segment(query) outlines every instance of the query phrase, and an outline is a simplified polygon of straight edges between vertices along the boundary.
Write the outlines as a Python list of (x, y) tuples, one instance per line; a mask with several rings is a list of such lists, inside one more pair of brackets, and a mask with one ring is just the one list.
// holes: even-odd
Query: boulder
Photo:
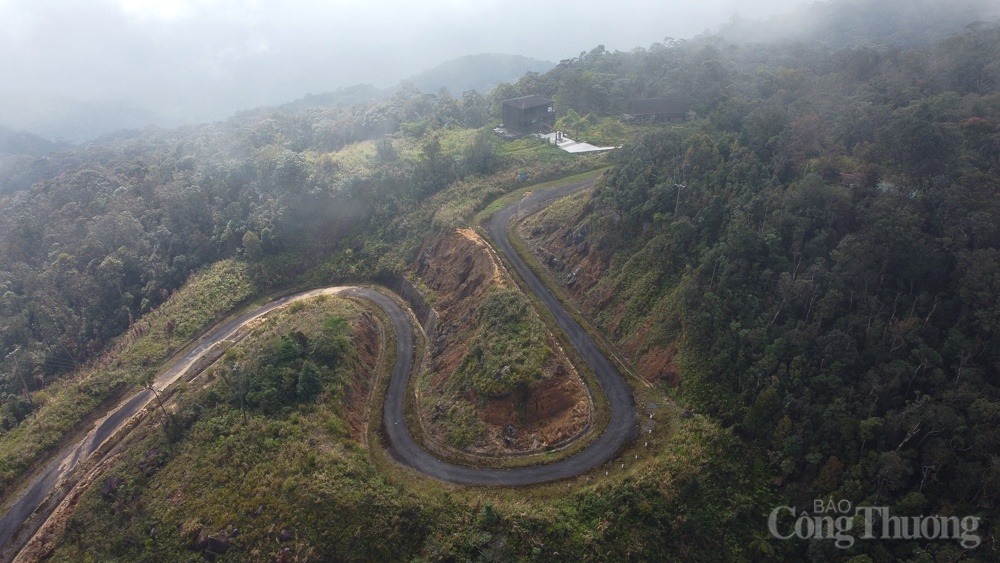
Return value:
[(196, 539), (195, 546), (196, 550), (205, 550), (207, 546), (208, 542), (208, 537), (209, 535), (206, 529), (202, 527), (199, 532)]
[(229, 539), (225, 537), (216, 537), (214, 534), (207, 537), (205, 549), (210, 552), (218, 554), (223, 554), (227, 552), (231, 546), (231, 543)]
[(111, 498), (117, 490), (123, 483), (115, 476), (109, 476), (103, 482), (101, 490), (103, 498), (107, 500)]

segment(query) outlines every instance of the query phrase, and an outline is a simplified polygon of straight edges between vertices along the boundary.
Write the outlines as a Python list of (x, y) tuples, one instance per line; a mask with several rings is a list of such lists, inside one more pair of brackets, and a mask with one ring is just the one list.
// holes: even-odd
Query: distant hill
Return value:
[(506, 82), (515, 82), (527, 72), (543, 73), (555, 67), (555, 63), (517, 55), (491, 54), (478, 54), (457, 58), (403, 80), (414, 85), (423, 92), (434, 93), (444, 87), (454, 96), (459, 98), (464, 91), (475, 89), (483, 94), (497, 85)]
[(52, 142), (35, 134), (0, 126), (0, 194), (12, 192), (26, 189), (39, 180), (57, 175), (63, 169), (64, 163), (63, 159), (50, 157), (53, 153), (69, 150), (74, 146), (66, 142)]
[(159, 120), (155, 112), (132, 103), (117, 101), (82, 101), (56, 96), (39, 95), (33, 96), (9, 92), (0, 92), (0, 124), (15, 130), (29, 131), (33, 134), (49, 139), (70, 142), (85, 142), (120, 129), (140, 128)]
[(396, 86), (382, 89), (370, 84), (361, 84), (339, 89), (335, 91), (308, 95), (295, 101), (272, 108), (263, 107), (239, 112), (236, 116), (241, 118), (265, 115), (272, 111), (299, 111), (313, 108), (348, 107), (379, 101), (390, 97), (404, 84), (411, 84), (424, 93), (435, 94), (442, 88), (446, 88), (453, 97), (460, 97), (463, 92), (474, 89), (481, 93), (486, 93), (499, 84), (506, 82), (515, 82), (528, 72), (544, 73), (555, 67), (555, 63), (517, 55), (491, 54), (477, 54), (454, 59), (400, 81)]
[(793, 12), (766, 20), (756, 20), (736, 16), (716, 33), (728, 41), (736, 43), (764, 43), (787, 40), (815, 42), (834, 48), (873, 46), (915, 47), (928, 45), (948, 37), (973, 23), (1000, 18), (1000, 3), (993, 0), (835, 0), (801, 5)]
[[(304, 97), (277, 107), (280, 111), (290, 111), (321, 107), (336, 107), (349, 108), (356, 105), (369, 103), (383, 99), (391, 95), (392, 89), (382, 89), (370, 84), (359, 84), (352, 86), (337, 89), (336, 91), (317, 94), (308, 94)], [(241, 115), (258, 113), (263, 114), (270, 112), (272, 108), (259, 108), (237, 113)]]
[(67, 148), (69, 146), (64, 143), (54, 143), (44, 138), (37, 135), (0, 126), (0, 154), (7, 154), (11, 155), (20, 154), (44, 154)]

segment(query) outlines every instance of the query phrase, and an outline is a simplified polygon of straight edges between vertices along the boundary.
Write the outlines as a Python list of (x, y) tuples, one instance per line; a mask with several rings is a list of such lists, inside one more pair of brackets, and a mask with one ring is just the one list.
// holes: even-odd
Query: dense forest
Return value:
[[(480, 127), (489, 119), (489, 100), (471, 90), (459, 100), (446, 95), (427, 95), (405, 85), (393, 97), (358, 109), (308, 109), (293, 114), (241, 115), (226, 123), (183, 130), (126, 133), (68, 152), (24, 152), (6, 162), (0, 231), (0, 308), (4, 321), (0, 329), (0, 349), (6, 357), (5, 404), (19, 404), (21, 391), (41, 388), (47, 380), (86, 362), (142, 315), (159, 306), (195, 269), (226, 257), (239, 256), (255, 263), (262, 289), (286, 285), (337, 247), (345, 234), (377, 217), (389, 217), (461, 176), (493, 171), (493, 138), (483, 133), (457, 156), (445, 155), (436, 136), (424, 134), (437, 128)], [(362, 153), (359, 162), (337, 162), (330, 153), (355, 142), (381, 138), (371, 167)], [(14, 419), (24, 415), (23, 406), (14, 408)], [(405, 129), (395, 140), (384, 135)]]
[[(876, 33), (848, 17), (849, 34), (831, 34), (825, 42), (755, 42), (735, 23), (725, 32), (613, 53), (600, 46), (486, 93), (424, 93), (407, 84), (385, 99), (346, 91), (364, 102), (347, 105), (318, 95), (276, 111), (248, 111), (225, 122), (181, 129), (122, 132), (74, 149), (4, 131), (0, 168), (0, 391), (3, 434), (33, 415), (31, 394), (96, 359), (144, 317), (162, 306), (195, 272), (227, 258), (243, 263), (257, 295), (293, 287), (409, 271), (423, 237), (455, 227), (440, 214), (461, 197), (470, 217), (519, 184), (521, 172), (537, 182), (604, 165), (611, 166), (573, 223), (607, 270), (578, 298), (597, 326), (619, 344), (641, 336), (633, 362), (652, 349), (676, 349), (677, 374), (658, 382), (679, 404), (719, 425), (684, 430), (698, 461), (679, 468), (666, 452), (649, 470), (677, 470), (679, 482), (666, 486), (651, 474), (569, 500), (556, 511), (498, 520), (490, 504), (458, 523), (443, 523), (456, 506), (442, 500), (402, 533), (396, 551), (351, 551), (352, 557), (431, 555), (426, 530), (491, 531), (516, 520), (525, 527), (508, 533), (510, 545), (456, 541), (451, 557), (471, 558), (528, 552), (540, 557), (536, 539), (574, 554), (694, 557), (706, 560), (781, 558), (854, 561), (995, 559), (1000, 486), (1000, 174), (1000, 26), (995, 21), (956, 26), (932, 42), (916, 24), (881, 42), (855, 40)], [(777, 542), (766, 537), (766, 515), (777, 504), (808, 507), (817, 498), (891, 507), (896, 515), (979, 515), (983, 547), (967, 553), (954, 542), (859, 542), (844, 551), (827, 542)], [(552, 98), (560, 123), (586, 140), (624, 145), (606, 157), (578, 160), (531, 140), (502, 141), (493, 134), (502, 100), (532, 93)], [(632, 99), (683, 95), (698, 118), (676, 124), (626, 125), (618, 120)], [(423, 514), (412, 497), (399, 498), (365, 466), (363, 479), (403, 516)], [(603, 510), (617, 515), (595, 539), (581, 536)]]
[[(667, 49), (624, 55), (593, 51), (574, 63), (586, 72), (622, 76), (638, 66), (653, 76), (688, 75), (704, 119), (695, 125), (646, 135), (612, 156), (615, 165), (579, 220), (601, 254), (611, 257), (609, 270), (588, 295), (592, 312), (622, 341), (649, 325), (643, 349), (679, 343), (679, 397), (726, 423), (756, 447), (788, 501), (801, 507), (818, 498), (848, 499), (892, 508), (900, 514), (978, 514), (994, 522), (1000, 493), (1000, 467), (995, 453), (1000, 445), (1000, 354), (997, 300), (1000, 276), (1000, 200), (1000, 27), (976, 26), (924, 50), (729, 48), (708, 44), (695, 50)], [(596, 88), (576, 101), (603, 110)], [(854, 550), (886, 558), (890, 549), (868, 545)], [(815, 543), (809, 553), (820, 560), (833, 555)], [(689, 57), (681, 66), (670, 58), (683, 53)]]

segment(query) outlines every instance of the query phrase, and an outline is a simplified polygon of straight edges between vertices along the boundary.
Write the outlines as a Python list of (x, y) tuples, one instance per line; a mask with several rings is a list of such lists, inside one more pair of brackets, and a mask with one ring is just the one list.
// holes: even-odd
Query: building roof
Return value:
[(522, 110), (543, 106), (550, 106), (553, 102), (551, 100), (539, 95), (529, 95), (521, 97), (507, 100), (501, 102), (505, 105), (513, 107)]
[(677, 114), (685, 114), (689, 109), (690, 103), (687, 97), (676, 96), (676, 97), (641, 99), (633, 100), (630, 104), (630, 109), (629, 113), (635, 115), (654, 115)]

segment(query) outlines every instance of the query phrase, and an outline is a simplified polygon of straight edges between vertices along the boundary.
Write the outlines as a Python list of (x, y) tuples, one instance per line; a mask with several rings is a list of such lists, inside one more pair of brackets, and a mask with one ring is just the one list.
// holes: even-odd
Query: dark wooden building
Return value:
[(504, 128), (524, 133), (546, 130), (550, 130), (555, 122), (555, 114), (551, 110), (553, 101), (539, 95), (531, 95), (502, 101), (502, 119)]
[(676, 121), (686, 119), (690, 110), (690, 102), (688, 98), (680, 96), (673, 97), (642, 99), (633, 100), (630, 104), (629, 111), (624, 117), (626, 121), (635, 122)]

